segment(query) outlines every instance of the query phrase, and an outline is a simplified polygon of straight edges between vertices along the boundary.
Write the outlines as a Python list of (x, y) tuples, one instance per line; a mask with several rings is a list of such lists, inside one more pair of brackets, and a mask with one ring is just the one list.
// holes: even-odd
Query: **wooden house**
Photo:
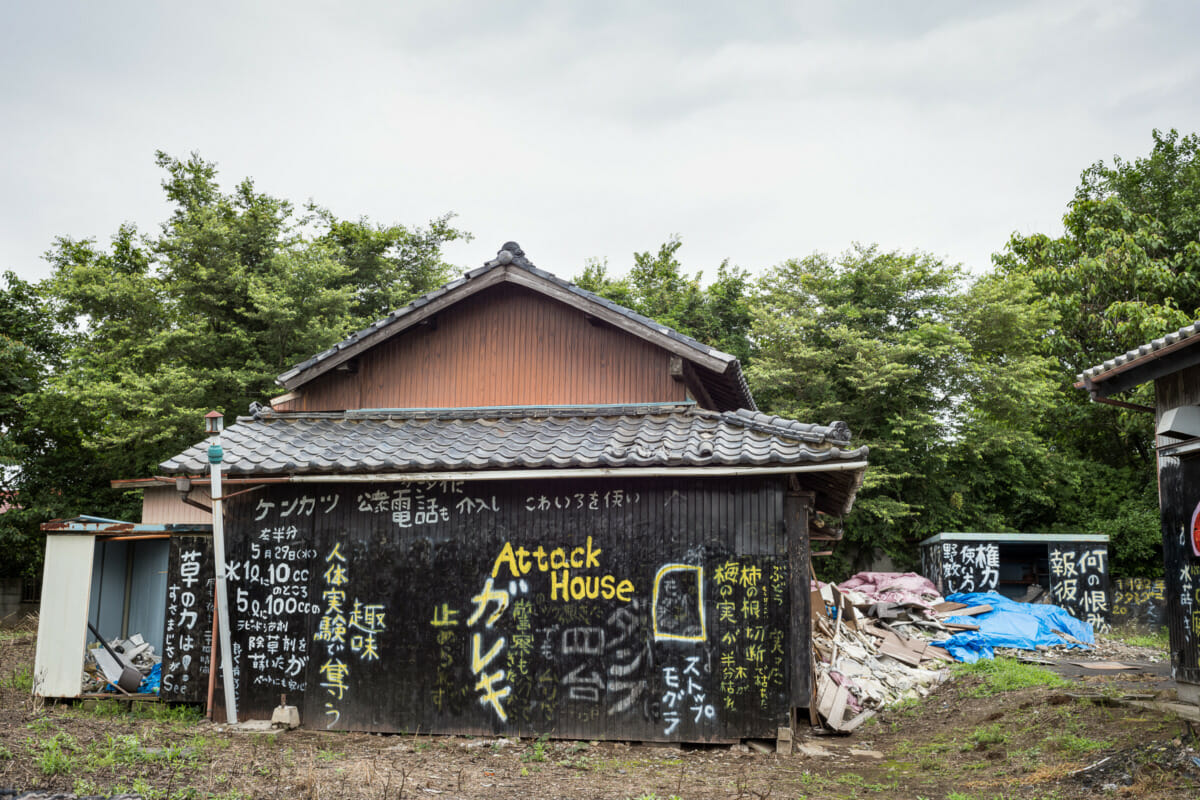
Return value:
[[(277, 379), (288, 392), (224, 430), (230, 610), (240, 715), (268, 716), (282, 694), (301, 709), (303, 725), (316, 728), (677, 741), (728, 741), (777, 735), (810, 700), (809, 526), (818, 511), (839, 517), (849, 510), (866, 466), (866, 447), (851, 448), (847, 426), (799, 423), (757, 412), (737, 360), (534, 267), (513, 242), (488, 263), (291, 369)], [(208, 464), (203, 442), (161, 465), (168, 475), (202, 475)], [(146, 511), (167, 519), (173, 487), (147, 489)], [(175, 658), (164, 667), (164, 683), (185, 667)]]
[[(1163, 545), (1166, 623), (1169, 630), (1172, 669), (1181, 701), (1200, 705), (1200, 321), (1080, 373), (1076, 387), (1087, 390), (1095, 401), (1123, 406), (1155, 414), (1158, 479)], [(1155, 407), (1145, 407), (1118, 399), (1120, 394), (1150, 381), (1155, 385)]]

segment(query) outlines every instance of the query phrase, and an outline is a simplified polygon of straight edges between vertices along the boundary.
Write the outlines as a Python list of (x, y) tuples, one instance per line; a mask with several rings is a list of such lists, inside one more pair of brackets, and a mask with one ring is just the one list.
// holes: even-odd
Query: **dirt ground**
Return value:
[[(866, 798), (984, 800), (999, 798), (1200, 798), (1200, 746), (1183, 720), (1160, 711), (1127, 706), (1121, 698), (1165, 697), (1163, 670), (1108, 672), (1083, 669), (1066, 687), (1034, 687), (983, 697), (980, 677), (952, 678), (924, 700), (882, 713), (849, 736), (824, 736), (806, 729), (798, 733), (794, 754), (762, 753), (748, 746), (681, 748), (637, 744), (330, 733), (298, 730), (279, 733), (239, 732), (158, 703), (142, 703), (132, 710), (118, 702), (41, 704), (30, 697), (34, 636), (0, 634), (0, 797), (5, 789), (107, 795), (129, 791), (145, 798), (310, 798), (314, 800), (428, 798), (636, 798), (660, 800), (671, 798)], [(1154, 653), (1125, 652), (1126, 657), (1152, 661)]]

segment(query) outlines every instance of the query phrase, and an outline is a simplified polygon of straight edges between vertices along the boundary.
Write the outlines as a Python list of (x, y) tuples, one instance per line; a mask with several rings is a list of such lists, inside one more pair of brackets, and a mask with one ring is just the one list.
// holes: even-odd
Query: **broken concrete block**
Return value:
[(284, 727), (290, 729), (298, 728), (300, 724), (300, 716), (297, 707), (288, 705), (290, 706), (278, 706), (274, 709), (271, 720), (271, 726)]

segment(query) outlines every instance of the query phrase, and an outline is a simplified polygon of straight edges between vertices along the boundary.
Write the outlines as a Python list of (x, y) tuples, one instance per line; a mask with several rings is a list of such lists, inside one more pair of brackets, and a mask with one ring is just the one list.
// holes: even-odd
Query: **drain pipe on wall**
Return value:
[(205, 415), (206, 431), (212, 439), (208, 451), (211, 473), (210, 493), (212, 500), (213, 541), (215, 565), (219, 644), (227, 723), (237, 724), (237, 716), (226, 580), (226, 566), (223, 527), (223, 514), (221, 477), (221, 466), (223, 455), (220, 436), (223, 426), (223, 415), (215, 410)]

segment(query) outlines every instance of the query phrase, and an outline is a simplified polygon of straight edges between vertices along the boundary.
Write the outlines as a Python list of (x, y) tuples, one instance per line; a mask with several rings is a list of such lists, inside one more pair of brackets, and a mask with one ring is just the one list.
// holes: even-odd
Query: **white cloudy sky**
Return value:
[(0, 267), (34, 280), (48, 271), (40, 257), (58, 234), (106, 240), (124, 220), (151, 231), (167, 216), (153, 151), (183, 156), (194, 150), (219, 165), (226, 187), (248, 175), (266, 192), (300, 202), (311, 198), (342, 216), (416, 225), (451, 210), (476, 241), (449, 249), (450, 261), (471, 268), (491, 257), (502, 242), (515, 238), (539, 266), (569, 278), (590, 258), (607, 258), (613, 271), (624, 272), (635, 250), (652, 249), (674, 232), (682, 236), (685, 268), (712, 273), (723, 258), (754, 271), (817, 250), (837, 253), (856, 241), (931, 252), (981, 271), (1012, 232), (1056, 232), (1081, 170), (1094, 160), (1148, 153), (1153, 127), (1200, 131), (1200, 5), (1194, 2), (883, 0), (876, 2), (652, 2), (507, 2), (479, 0), (237, 3), (63, 2), (0, 2)]

